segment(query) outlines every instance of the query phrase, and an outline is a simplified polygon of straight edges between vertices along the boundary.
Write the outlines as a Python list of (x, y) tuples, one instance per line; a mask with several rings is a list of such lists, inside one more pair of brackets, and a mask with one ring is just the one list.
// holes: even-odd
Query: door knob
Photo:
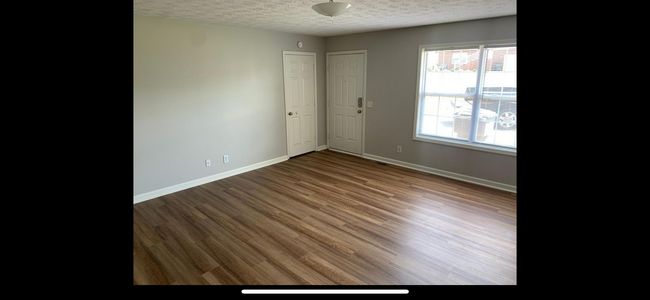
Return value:
[(358, 110), (357, 113), (361, 113), (362, 111), (363, 110)]
[(293, 115), (293, 112), (289, 112), (288, 115)]

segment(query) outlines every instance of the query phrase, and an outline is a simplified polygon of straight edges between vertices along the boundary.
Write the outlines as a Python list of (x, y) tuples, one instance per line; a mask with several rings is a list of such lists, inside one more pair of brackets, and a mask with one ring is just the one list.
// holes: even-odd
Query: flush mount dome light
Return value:
[(346, 12), (351, 6), (351, 4), (339, 2), (340, 3), (334, 3), (332, 0), (328, 3), (323, 3), (317, 4), (312, 6), (312, 9), (322, 15), (329, 16), (333, 17), (334, 16), (340, 15)]

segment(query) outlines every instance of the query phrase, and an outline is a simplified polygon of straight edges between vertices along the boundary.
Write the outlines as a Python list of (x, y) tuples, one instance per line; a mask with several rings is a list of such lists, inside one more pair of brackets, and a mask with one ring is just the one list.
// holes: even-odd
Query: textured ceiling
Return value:
[(148, 16), (163, 17), (209, 23), (302, 34), (317, 36), (329, 36), (451, 22), (512, 15), (516, 15), (516, 0), (343, 0), (334, 2), (346, 2), (353, 5), (344, 15), (333, 17), (323, 16), (312, 10), (310, 6), (330, 0), (134, 0), (134, 14)]

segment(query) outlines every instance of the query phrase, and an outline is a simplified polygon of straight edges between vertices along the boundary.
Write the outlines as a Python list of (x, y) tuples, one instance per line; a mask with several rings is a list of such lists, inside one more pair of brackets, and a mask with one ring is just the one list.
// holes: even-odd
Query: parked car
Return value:
[[(517, 106), (516, 99), (510, 100), (503, 100), (491, 99), (490, 96), (516, 96), (516, 87), (484, 87), (483, 98), (480, 105), (479, 116), (479, 120), (486, 122), (494, 121), (498, 130), (516, 130), (517, 120)], [(456, 117), (465, 118), (470, 118), (471, 116), (473, 97), (466, 97), (463, 102), (456, 103)], [(475, 87), (468, 87), (465, 93), (470, 94), (475, 93)]]

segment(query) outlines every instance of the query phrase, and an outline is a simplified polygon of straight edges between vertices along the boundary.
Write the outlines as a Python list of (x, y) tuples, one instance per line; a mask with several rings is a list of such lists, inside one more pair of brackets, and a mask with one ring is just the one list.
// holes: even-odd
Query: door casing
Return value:
[(352, 54), (363, 54), (364, 60), (364, 75), (362, 107), (362, 143), (361, 148), (362, 150), (360, 155), (348, 152), (344, 152), (347, 154), (364, 157), (363, 156), (365, 153), (365, 125), (366, 121), (367, 99), (366, 93), (367, 73), (367, 50), (349, 50), (351, 51), (346, 51), (326, 52), (326, 120), (327, 146), (329, 149), (330, 143), (330, 113), (329, 76), (329, 64), (330, 56)]

